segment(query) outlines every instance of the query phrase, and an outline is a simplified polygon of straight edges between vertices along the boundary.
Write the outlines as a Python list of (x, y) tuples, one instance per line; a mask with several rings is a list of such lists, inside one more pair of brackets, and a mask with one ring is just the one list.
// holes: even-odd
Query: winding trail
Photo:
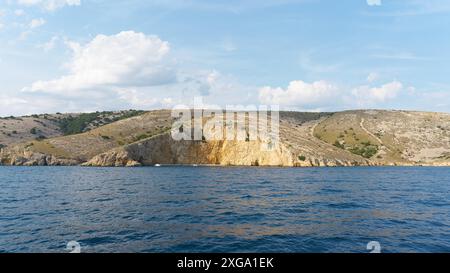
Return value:
[(362, 130), (375, 139), (379, 142), (379, 144), (387, 150), (391, 152), (391, 151), (383, 142), (379, 137), (375, 135), (366, 128), (364, 126), (365, 119), (363, 118), (361, 118), (360, 126)]
[(311, 137), (313, 137), (314, 139), (318, 139), (317, 138), (314, 133), (316, 128), (320, 123), (321, 122), (320, 120), (317, 122), (311, 127), (310, 132)]

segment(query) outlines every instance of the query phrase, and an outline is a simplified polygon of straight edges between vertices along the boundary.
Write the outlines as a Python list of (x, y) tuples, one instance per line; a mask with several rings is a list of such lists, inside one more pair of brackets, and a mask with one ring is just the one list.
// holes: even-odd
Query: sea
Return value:
[(180, 166), (163, 166), (159, 167), (125, 168), (43, 167), (0, 167), (0, 252), (15, 253), (67, 253), (77, 247), (81, 253), (203, 253), (207, 252), (224, 253), (366, 253), (374, 251), (389, 253), (409, 253), (450, 252), (450, 167), (369, 167), (301, 168), (224, 167)]

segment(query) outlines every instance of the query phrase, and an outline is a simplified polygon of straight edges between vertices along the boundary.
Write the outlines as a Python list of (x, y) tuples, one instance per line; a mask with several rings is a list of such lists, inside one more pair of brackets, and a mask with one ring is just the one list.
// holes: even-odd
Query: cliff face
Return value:
[(351, 111), (336, 113), (306, 113), (282, 112), (280, 119), (280, 140), (276, 145), (258, 141), (174, 141), (170, 133), (170, 126), (173, 121), (170, 116), (170, 111), (156, 111), (107, 125), (82, 134), (39, 141), (20, 143), (0, 150), (0, 158), (3, 165), (29, 166), (62, 165), (106, 166), (137, 166), (161, 164), (186, 164), (236, 166), (276, 166), (299, 167), (322, 166), (365, 166), (394, 165), (411, 166), (415, 165), (438, 166), (450, 166), (450, 114), (396, 111)]
[(213, 141), (209, 142), (195, 141), (174, 141), (169, 134), (164, 134), (159, 136), (107, 152), (96, 156), (85, 164), (85, 166), (129, 166), (144, 165), (167, 164), (188, 164), (211, 165), (256, 166), (293, 166), (292, 154), (285, 148), (283, 144), (275, 145), (269, 150), (262, 146), (269, 144), (258, 141)]
[(82, 164), (85, 166), (105, 166), (109, 167), (118, 166), (136, 166), (162, 164), (173, 164), (190, 165), (194, 164), (203, 165), (238, 166), (273, 166), (296, 167), (329, 166), (351, 166), (374, 165), (374, 162), (354, 156), (339, 158), (334, 158), (327, 156), (316, 155), (304, 160), (295, 157), (294, 153), (282, 143), (275, 145), (268, 151), (268, 143), (257, 141), (212, 141), (208, 142), (196, 141), (173, 141), (169, 133), (160, 136), (123, 147), (118, 148), (96, 156), (86, 163)]
[(54, 155), (50, 155), (46, 154), (38, 153), (25, 149), (18, 147), (13, 148), (15, 149), (2, 149), (0, 152), (1, 165), (20, 166), (72, 166), (79, 165), (80, 161), (78, 160), (61, 158)]

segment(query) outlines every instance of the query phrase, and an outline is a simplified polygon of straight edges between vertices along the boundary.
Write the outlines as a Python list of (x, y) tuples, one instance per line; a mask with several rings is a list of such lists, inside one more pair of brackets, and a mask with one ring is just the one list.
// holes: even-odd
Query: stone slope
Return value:
[(136, 166), (162, 164), (198, 164), (232, 166), (344, 166), (409, 165), (450, 166), (450, 115), (441, 113), (365, 110), (334, 113), (310, 113), (282, 112), (280, 116), (280, 141), (269, 150), (263, 148), (269, 144), (261, 141), (173, 141), (170, 132), (171, 125), (174, 120), (170, 116), (170, 111), (160, 110), (110, 124), (82, 134), (26, 143), (2, 150), (0, 156), (2, 164), (9, 165), (67, 165), (82, 164), (86, 166)]
[(349, 111), (337, 113), (320, 123), (315, 129), (314, 133), (316, 137), (330, 144), (335, 145), (344, 150), (359, 154), (368, 155), (371, 161), (381, 165), (447, 165), (450, 160), (450, 115), (441, 113), (399, 111), (383, 111), (370, 110), (366, 111)]
[(143, 111), (127, 110), (122, 111), (115, 111), (88, 113), (45, 114), (17, 117), (0, 117), (0, 148), (4, 147), (13, 146), (16, 144), (37, 140), (41, 140), (58, 137), (69, 134), (75, 134), (70, 131), (76, 131), (76, 133), (86, 132), (111, 123), (118, 120), (131, 116), (143, 114)]

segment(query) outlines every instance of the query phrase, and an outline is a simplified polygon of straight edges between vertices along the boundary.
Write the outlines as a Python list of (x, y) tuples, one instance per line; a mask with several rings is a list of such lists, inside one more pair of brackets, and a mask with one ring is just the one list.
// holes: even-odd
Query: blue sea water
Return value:
[(70, 240), (80, 242), (83, 252), (368, 252), (366, 248), (369, 241), (379, 241), (383, 252), (450, 252), (450, 168), (406, 167), (305, 168), (224, 168), (202, 167), (113, 168), (48, 167), (0, 167), (0, 252), (67, 252), (66, 245)]

